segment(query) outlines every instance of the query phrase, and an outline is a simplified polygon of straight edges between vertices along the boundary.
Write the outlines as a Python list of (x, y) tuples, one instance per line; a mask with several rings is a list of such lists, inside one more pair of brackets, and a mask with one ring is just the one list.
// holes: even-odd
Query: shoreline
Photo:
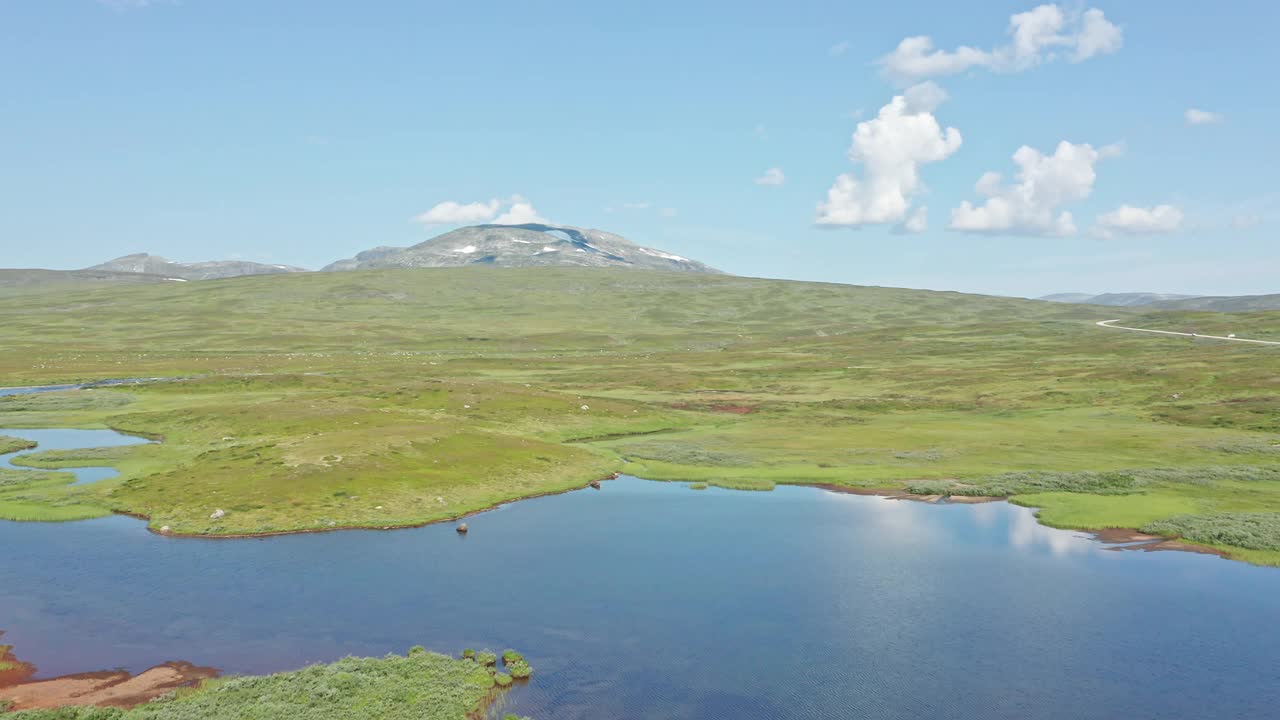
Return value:
[(220, 672), (214, 668), (197, 666), (189, 662), (172, 661), (157, 665), (135, 675), (125, 671), (102, 671), (71, 674), (47, 679), (29, 679), (0, 686), (0, 700), (9, 701), (11, 711), (81, 706), (132, 708), (182, 688), (194, 687), (205, 681), (219, 676)]
[(227, 540), (252, 539), (296, 535), (354, 531), (369, 531), (376, 532), (415, 529), (450, 522), (454, 522), (492, 511), (508, 504), (545, 497), (555, 496), (592, 488), (596, 484), (620, 478), (622, 473), (614, 472), (609, 475), (589, 481), (585, 484), (556, 490), (550, 490), (497, 502), (484, 507), (448, 517), (406, 524), (381, 526), (377, 525), (337, 525), (330, 527), (271, 531), (260, 533), (213, 534), (166, 532), (150, 527), (151, 518), (143, 514), (117, 510), (111, 510), (113, 515), (129, 517), (147, 522), (146, 532), (168, 538), (206, 540)]
[[(129, 517), (147, 523), (144, 531), (161, 537), (191, 540), (239, 540), (350, 531), (369, 531), (376, 532), (415, 529), (448, 522), (455, 522), (491, 511), (511, 503), (559, 495), (591, 488), (597, 483), (617, 479), (623, 474), (615, 471), (609, 475), (589, 481), (585, 484), (512, 498), (459, 514), (425, 521), (390, 525), (336, 525), (332, 527), (279, 530), (257, 533), (208, 534), (167, 531), (151, 527), (151, 516), (112, 508), (111, 515)], [(1057, 527), (1043, 523), (1034, 515), (1038, 523), (1047, 527), (1086, 533), (1094, 540), (1109, 545), (1117, 545), (1106, 550), (1175, 551), (1214, 555), (1227, 560), (1254, 564), (1233, 557), (1228, 549), (1185, 542), (1180, 537), (1151, 535), (1140, 532), (1137, 528), (1105, 528)], [(807, 487), (836, 493), (939, 505), (972, 505), (1012, 501), (1010, 496), (925, 495), (913, 494), (902, 489), (847, 486), (826, 482), (782, 482), (776, 484), (794, 487)], [(163, 443), (162, 437), (108, 428), (118, 432)], [(652, 482), (689, 482), (681, 480), (646, 480)]]
[[(577, 485), (504, 499), (488, 505), (445, 517), (394, 524), (342, 525), (336, 524), (325, 527), (308, 527), (255, 532), (213, 533), (169, 531), (151, 527), (152, 517), (145, 514), (107, 507), (108, 514), (125, 516), (143, 521), (147, 532), (165, 537), (189, 539), (223, 540), (264, 538), (281, 536), (358, 530), (383, 531), (420, 528), (439, 523), (456, 522), (516, 502), (561, 494), (597, 485), (600, 480), (615, 479), (621, 474), (614, 471), (608, 476)], [(815, 488), (837, 493), (881, 497), (933, 504), (979, 504), (1012, 500), (1006, 496), (917, 495), (900, 488), (850, 487), (828, 482), (784, 481), (775, 484)], [(1188, 543), (1176, 536), (1155, 536), (1139, 541), (1125, 541), (1126, 547), (1117, 549), (1174, 550), (1216, 555), (1225, 559), (1265, 566), (1233, 555), (1233, 549)], [(54, 389), (84, 389), (98, 387), (189, 380), (187, 376), (114, 379), (99, 380), (73, 385), (19, 386), (0, 390), (28, 390), (34, 393)], [(563, 441), (564, 444), (588, 443), (614, 437), (639, 436), (677, 432), (674, 427), (639, 432), (575, 438)], [(1108, 528), (1058, 527), (1064, 529), (1088, 533), (1097, 539), (1102, 535), (1118, 533), (1142, 534), (1135, 528)], [(164, 435), (120, 429), (105, 424), (105, 428), (121, 434), (161, 443), (165, 441)], [(1037, 511), (1034, 516), (1038, 523), (1047, 527), (1057, 527), (1041, 522)], [(686, 482), (677, 480), (654, 480), (658, 482)], [(33, 428), (10, 428), (16, 430)]]

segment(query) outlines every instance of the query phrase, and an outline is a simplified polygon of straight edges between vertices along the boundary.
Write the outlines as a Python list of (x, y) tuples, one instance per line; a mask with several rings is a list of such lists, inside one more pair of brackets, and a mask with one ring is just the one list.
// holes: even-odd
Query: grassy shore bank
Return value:
[[(470, 659), (456, 659), (416, 648), (404, 656), (392, 655), (382, 658), (347, 658), (333, 663), (267, 676), (228, 677), (204, 681), (198, 687), (178, 690), (132, 708), (77, 706), (21, 710), (5, 716), (16, 720), (293, 720), (297, 718), (366, 718), (370, 720), (462, 720), (478, 717), (496, 700), (502, 688), (511, 685), (511, 677), (501, 670)], [(527, 663), (510, 663), (511, 669), (525, 670)]]
[[(798, 483), (1012, 497), (1039, 508), (1044, 521), (1073, 527), (1196, 528), (1225, 513), (1248, 513), (1265, 526), (1280, 514), (1280, 350), (1110, 331), (1093, 323), (1133, 312), (971, 295), (764, 280), (621, 271), (453, 269), (320, 274), (23, 294), (0, 298), (0, 385), (22, 385), (134, 376), (188, 377), (176, 382), (0, 398), (0, 427), (107, 427), (163, 439), (162, 443), (83, 453), (33, 453), (22, 462), (51, 470), (87, 463), (116, 466), (121, 477), (87, 486), (9, 472), (0, 482), (0, 517), (49, 520), (126, 511), (178, 533), (220, 535), (410, 525), (459, 516), (504, 501), (577, 487), (613, 471), (755, 489)], [(1208, 540), (1239, 558), (1280, 565), (1280, 548), (1223, 535)], [(1246, 336), (1242, 321), (1273, 328), (1280, 312), (1221, 319)]]

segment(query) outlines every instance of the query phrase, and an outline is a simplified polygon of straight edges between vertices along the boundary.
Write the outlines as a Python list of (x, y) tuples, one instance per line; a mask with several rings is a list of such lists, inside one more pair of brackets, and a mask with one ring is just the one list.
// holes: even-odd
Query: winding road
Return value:
[(1111, 324), (1120, 321), (1120, 319), (1098, 321), (1096, 325), (1107, 328), (1149, 333), (1187, 337), (1219, 340), (1276, 346), (1280, 346), (1280, 341), (1270, 341), (1240, 338), (1169, 331), (1118, 326)]

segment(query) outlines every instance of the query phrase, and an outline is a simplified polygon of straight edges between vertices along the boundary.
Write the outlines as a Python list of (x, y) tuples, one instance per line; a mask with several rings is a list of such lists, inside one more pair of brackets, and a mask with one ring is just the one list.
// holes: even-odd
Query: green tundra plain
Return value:
[(0, 286), (0, 387), (122, 378), (167, 378), (164, 382), (0, 398), (0, 428), (107, 427), (163, 442), (90, 451), (36, 452), (16, 461), (37, 468), (114, 465), (120, 478), (74, 487), (69, 474), (0, 470), (0, 518), (56, 521), (127, 512), (176, 534), (231, 535), (410, 525), (458, 517), (512, 499), (573, 489), (614, 472), (751, 489), (795, 483), (944, 495), (995, 495), (1038, 508), (1042, 522), (1064, 528), (1139, 528), (1219, 548), (1234, 558), (1280, 566), (1280, 348), (1098, 328), (1096, 321), (1123, 318), (1125, 325), (1274, 338), (1280, 329), (1280, 312), (1229, 314), (1118, 309), (940, 292), (625, 270), (459, 268), (318, 273), (183, 283)]

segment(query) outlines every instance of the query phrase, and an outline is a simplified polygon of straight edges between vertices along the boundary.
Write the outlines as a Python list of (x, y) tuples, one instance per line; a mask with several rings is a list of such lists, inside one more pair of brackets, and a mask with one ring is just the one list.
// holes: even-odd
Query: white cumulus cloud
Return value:
[(1226, 119), (1222, 114), (1194, 108), (1191, 108), (1185, 111), (1184, 116), (1185, 122), (1189, 125), (1204, 125), (1217, 124), (1222, 122)]
[(1123, 29), (1107, 19), (1102, 11), (1094, 8), (1083, 11), (1065, 10), (1057, 4), (1043, 4), (1028, 11), (1011, 15), (1008, 27), (1009, 43), (987, 50), (963, 45), (951, 51), (935, 48), (932, 38), (924, 35), (907, 37), (891, 52), (878, 61), (887, 76), (905, 84), (925, 78), (953, 74), (980, 67), (999, 72), (1017, 72), (1063, 57), (1072, 62), (1080, 62), (1095, 56), (1117, 52), (1123, 46)]
[(426, 212), (415, 217), (414, 221), (425, 224), (454, 224), (483, 222), (492, 219), (498, 212), (501, 204), (498, 199), (493, 199), (487, 202), (476, 202), (464, 204), (453, 201), (446, 201), (438, 203)]
[(960, 231), (991, 234), (1014, 234), (1048, 236), (1065, 236), (1074, 234), (1076, 229), (1071, 212), (1059, 210), (1063, 205), (1088, 198), (1096, 179), (1095, 164), (1104, 155), (1089, 144), (1074, 144), (1062, 141), (1051, 156), (1028, 146), (1021, 146), (1012, 157), (1018, 168), (1016, 184), (1005, 184), (1000, 173), (987, 172), (976, 182), (975, 191), (988, 199), (982, 204), (976, 205), (966, 201), (952, 211), (949, 228)]
[(511, 204), (504, 213), (493, 220), (493, 224), (508, 225), (517, 225), (534, 223), (541, 224), (546, 224), (550, 222), (538, 214), (529, 200), (516, 194), (511, 200)]
[(426, 224), (462, 224), (481, 223), (508, 224), (547, 223), (548, 221), (540, 216), (526, 197), (514, 195), (507, 200), (493, 199), (486, 202), (461, 203), (454, 201), (444, 201), (437, 204), (427, 211), (413, 218), (415, 222)]
[(919, 172), (920, 166), (945, 160), (961, 146), (961, 133), (954, 127), (942, 128), (932, 112), (945, 97), (941, 89), (929, 84), (907, 90), (880, 109), (876, 118), (858, 123), (848, 153), (850, 160), (861, 167), (861, 177), (849, 173), (841, 174), (828, 191), (826, 200), (818, 204), (816, 224), (830, 226), (861, 226), (866, 224), (900, 222), (907, 218), (914, 197), (922, 188)]
[(902, 223), (895, 227), (894, 231), (901, 234), (918, 234), (926, 231), (928, 226), (928, 212), (926, 206), (920, 206), (914, 210), (908, 218)]
[(1104, 237), (1112, 237), (1117, 234), (1132, 235), (1166, 234), (1176, 232), (1181, 226), (1184, 216), (1181, 210), (1169, 204), (1164, 204), (1149, 208), (1124, 205), (1098, 217), (1094, 230), (1095, 234)]
[(767, 170), (759, 177), (754, 180), (755, 184), (765, 186), (779, 186), (785, 184), (785, 174), (780, 168), (774, 167)]

